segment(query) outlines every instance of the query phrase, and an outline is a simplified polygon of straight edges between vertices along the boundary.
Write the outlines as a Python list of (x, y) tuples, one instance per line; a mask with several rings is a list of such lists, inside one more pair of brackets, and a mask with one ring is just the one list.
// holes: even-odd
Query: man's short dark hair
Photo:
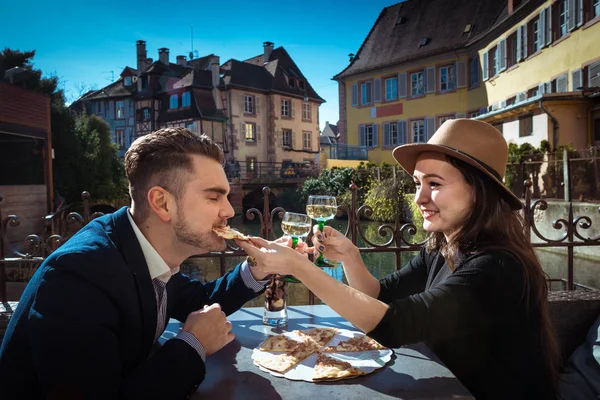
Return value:
[(224, 159), (224, 155), (219, 145), (206, 135), (198, 135), (185, 128), (177, 127), (161, 129), (139, 138), (132, 143), (125, 156), (125, 169), (129, 184), (131, 197), (142, 220), (146, 219), (149, 212), (149, 206), (147, 202), (147, 191), (154, 186), (161, 186), (179, 198), (183, 192), (184, 184), (182, 171), (193, 173), (193, 165), (190, 155), (202, 155), (213, 159), (222, 164)]

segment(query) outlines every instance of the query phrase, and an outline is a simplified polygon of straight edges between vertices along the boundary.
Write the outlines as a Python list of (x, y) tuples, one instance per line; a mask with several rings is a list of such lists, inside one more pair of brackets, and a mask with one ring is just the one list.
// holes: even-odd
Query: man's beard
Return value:
[(226, 249), (226, 245), (224, 241), (213, 233), (211, 232), (202, 233), (196, 232), (185, 222), (185, 218), (181, 212), (181, 208), (178, 209), (178, 220), (174, 228), (175, 235), (179, 243), (187, 244), (200, 250), (211, 251), (223, 251)]

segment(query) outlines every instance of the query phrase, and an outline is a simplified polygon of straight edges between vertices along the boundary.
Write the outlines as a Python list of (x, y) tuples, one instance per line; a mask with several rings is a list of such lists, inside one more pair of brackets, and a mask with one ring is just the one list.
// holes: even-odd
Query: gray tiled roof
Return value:
[[(450, 51), (468, 46), (488, 34), (492, 28), (509, 19), (506, 0), (408, 0), (383, 9), (368, 35), (350, 65), (333, 78), (340, 79), (356, 74)], [(543, 0), (524, 0), (522, 5), (510, 16), (511, 20), (543, 2)], [(464, 33), (465, 27), (471, 23), (471, 32)], [(427, 44), (420, 46), (422, 38), (427, 38)]]
[[(223, 65), (225, 74), (224, 81), (225, 85), (237, 85), (267, 91), (272, 91), (294, 95), (298, 97), (308, 97), (313, 100), (320, 102), (326, 101), (319, 96), (283, 47), (278, 47), (272, 51), (267, 64), (264, 63), (264, 54), (251, 58), (242, 62), (235, 60), (231, 60)], [(285, 75), (302, 79), (305, 85), (303, 89), (297, 86), (292, 88), (287, 82)]]

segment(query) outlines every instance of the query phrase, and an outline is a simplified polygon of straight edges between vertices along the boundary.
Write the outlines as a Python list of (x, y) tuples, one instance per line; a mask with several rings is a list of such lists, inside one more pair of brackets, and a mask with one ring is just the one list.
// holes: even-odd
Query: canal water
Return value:
[[(600, 289), (600, 246), (596, 246), (596, 256), (578, 255), (575, 247), (574, 270), (574, 281), (580, 283)], [(536, 250), (543, 268), (551, 278), (567, 278), (567, 260), (566, 249), (552, 248)], [(219, 260), (215, 258), (194, 258), (186, 262), (182, 267), (183, 272), (205, 281), (216, 279), (219, 275)], [(366, 266), (375, 277), (381, 278), (395, 271), (395, 253), (389, 253), (363, 253), (362, 256)], [(303, 284), (288, 284), (287, 291), (287, 305), (301, 305), (308, 304), (309, 292)], [(361, 221), (360, 229), (368, 240), (374, 243), (382, 244), (389, 240), (390, 236), (382, 237), (377, 233), (381, 222)], [(257, 221), (245, 221), (239, 216), (230, 221), (231, 226), (251, 235), (259, 235), (260, 225)], [(347, 221), (342, 219), (335, 219), (327, 223), (343, 233), (347, 227)], [(346, 282), (341, 267), (326, 271), (341, 282)], [(226, 258), (226, 269), (228, 270), (245, 259), (242, 257)], [(416, 253), (412, 252), (402, 252), (401, 257), (401, 266), (405, 265)], [(273, 224), (276, 237), (282, 236), (279, 219), (276, 219)], [(262, 306), (264, 300), (261, 296), (251, 302), (246, 306)], [(421, 228), (415, 237), (410, 239), (413, 242), (423, 241), (424, 233)], [(359, 247), (368, 247), (363, 239), (359, 237)], [(319, 304), (319, 299), (315, 297), (315, 302)], [(556, 289), (561, 288), (555, 284)]]

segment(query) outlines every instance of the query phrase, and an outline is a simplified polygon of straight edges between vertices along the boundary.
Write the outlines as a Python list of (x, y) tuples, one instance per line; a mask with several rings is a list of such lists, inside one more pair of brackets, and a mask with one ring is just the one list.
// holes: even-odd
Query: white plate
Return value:
[[(325, 353), (327, 356), (350, 363), (353, 367), (357, 367), (366, 374), (370, 373), (382, 367), (391, 360), (392, 350), (387, 349), (383, 350), (376, 350), (357, 352), (337, 352)], [(269, 370), (257, 364), (256, 360), (272, 354), (281, 354), (281, 352), (266, 352), (255, 348), (253, 351), (252, 357), (254, 364), (258, 366), (260, 370), (267, 372), (274, 376), (280, 377), (284, 377), (291, 380), (300, 380), (312, 382), (313, 370), (316, 363), (317, 353), (312, 354), (301, 362), (283, 374)], [(345, 329), (338, 329), (336, 336), (326, 346), (334, 346), (343, 341), (353, 337), (364, 336), (364, 333)], [(292, 332), (286, 332), (282, 334), (296, 340), (300, 339)]]

